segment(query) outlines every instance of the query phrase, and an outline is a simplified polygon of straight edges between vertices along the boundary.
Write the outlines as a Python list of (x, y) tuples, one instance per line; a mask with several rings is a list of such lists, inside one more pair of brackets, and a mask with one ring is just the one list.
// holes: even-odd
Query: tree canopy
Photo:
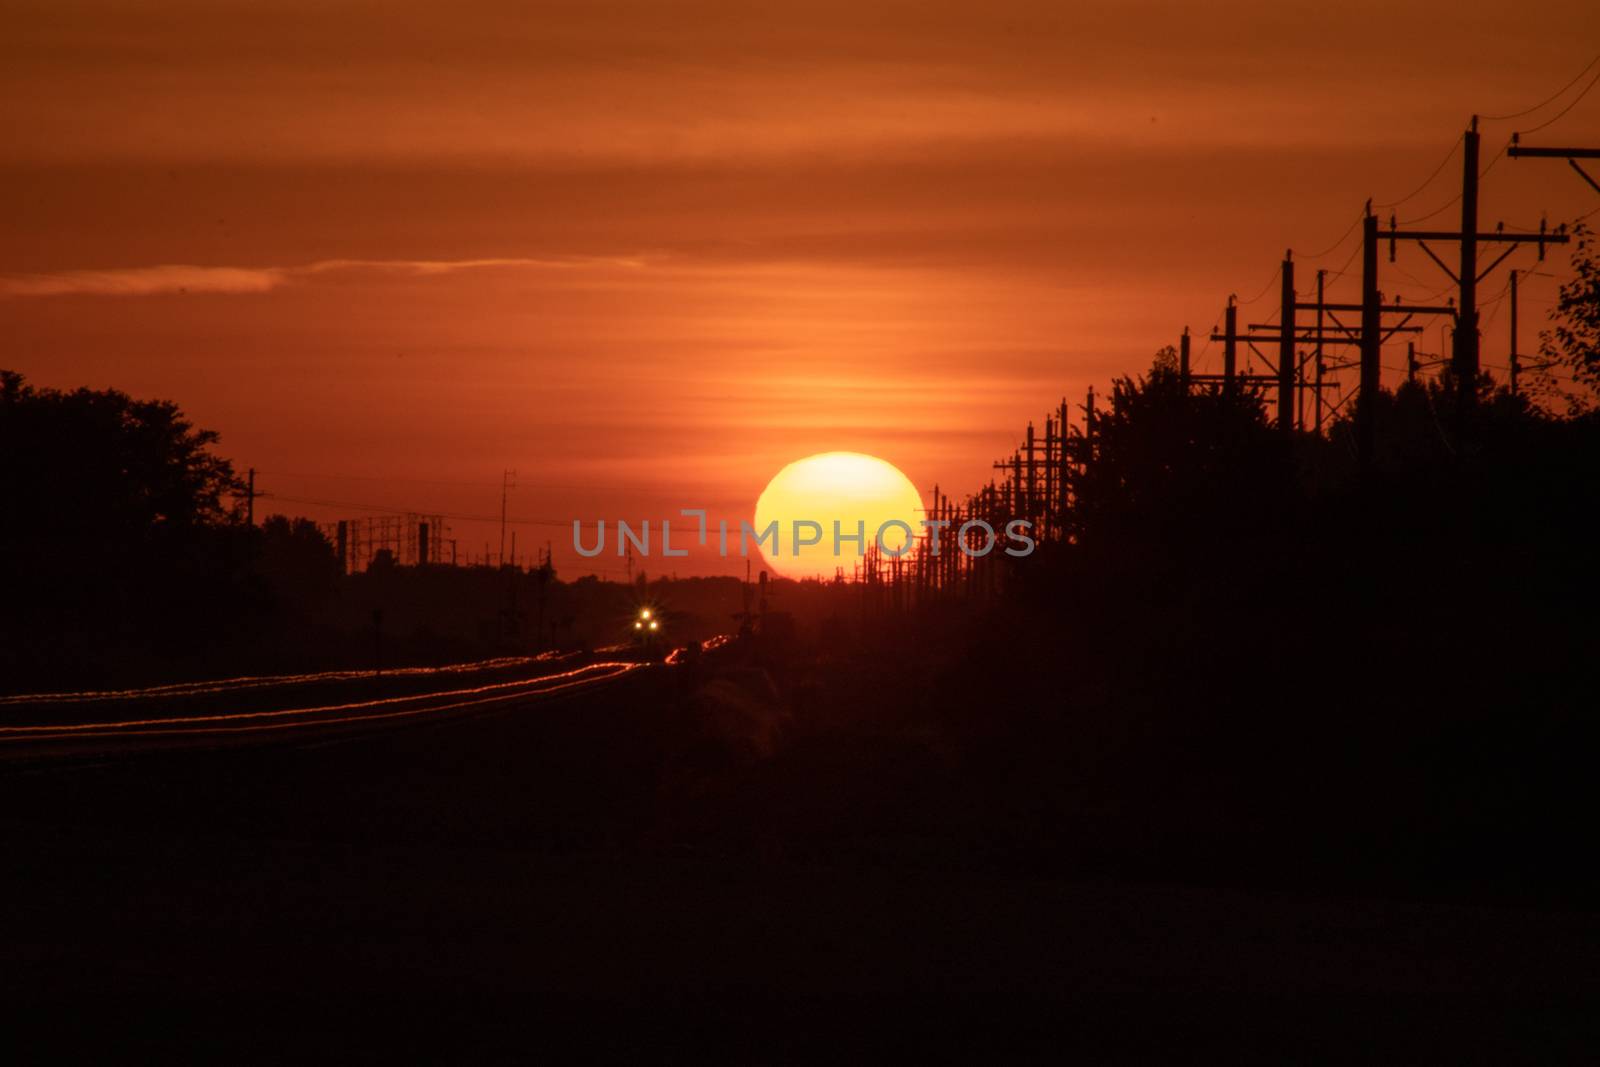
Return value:
[(174, 402), (135, 399), (117, 390), (58, 390), (31, 386), (17, 373), (0, 370), (0, 499), (7, 503), (7, 521), (0, 525), (0, 602), (0, 670), (43, 678), (92, 677), (107, 664), (196, 651), (225, 633), (243, 603), (248, 552), (243, 527), (234, 521), (234, 497), (243, 489), (230, 463), (213, 451), (219, 435), (193, 425)]
[(1554, 367), (1567, 369), (1580, 391), (1563, 390), (1547, 376), (1535, 377), (1536, 387), (1542, 398), (1560, 398), (1574, 414), (1592, 409), (1595, 394), (1600, 394), (1600, 252), (1593, 232), (1580, 223), (1574, 228), (1575, 244), (1571, 260), (1572, 277), (1560, 286), (1557, 303), (1550, 311), (1551, 327), (1541, 333), (1541, 355)]
[(193, 426), (172, 401), (134, 399), (121, 391), (80, 388), (69, 392), (31, 386), (18, 373), (0, 370), (0, 495), (28, 517), (27, 523), (13, 523), (0, 537), (33, 541), (33, 550), (47, 549), (51, 540), (111, 543), (230, 520), (232, 497), (243, 488), (230, 462), (211, 451), (219, 435)]

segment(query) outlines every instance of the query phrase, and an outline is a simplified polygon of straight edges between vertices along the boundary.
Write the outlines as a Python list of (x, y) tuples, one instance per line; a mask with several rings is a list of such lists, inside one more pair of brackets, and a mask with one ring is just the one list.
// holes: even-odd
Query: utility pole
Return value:
[(1296, 297), (1294, 283), (1294, 268), (1291, 249), (1285, 253), (1281, 269), (1280, 345), (1278, 367), (1278, 417), (1280, 430), (1287, 436), (1292, 436), (1294, 429), (1294, 403), (1296, 360), (1295, 349)]
[(1027, 423), (1026, 436), (1026, 488), (1025, 517), (1031, 520), (1037, 516), (1037, 493), (1035, 445), (1035, 433), (1033, 421)]
[(505, 563), (507, 514), (507, 506), (509, 489), (515, 485), (516, 470), (504, 470), (502, 481), (502, 504), (500, 526), (500, 540), (499, 565), (503, 567)]
[(1519, 385), (1518, 318), (1518, 288), (1519, 270), (1513, 269), (1509, 272), (1510, 290), (1510, 334), (1509, 357), (1509, 388), (1512, 396), (1517, 396)]
[[(1362, 313), (1364, 322), (1368, 302), (1354, 303), (1329, 302), (1325, 299), (1326, 271), (1318, 271), (1317, 300), (1293, 302), (1294, 309), (1312, 311), (1316, 314), (1315, 326), (1302, 329), (1296, 321), (1293, 331), (1296, 343), (1314, 345), (1315, 381), (1306, 384), (1302, 373), (1294, 383), (1297, 388), (1316, 392), (1316, 428), (1319, 433), (1324, 419), (1323, 389), (1332, 387), (1335, 383), (1326, 380), (1326, 346), (1364, 346), (1365, 331), (1344, 324), (1336, 313)], [(1400, 333), (1414, 334), (1421, 332), (1422, 327), (1410, 324), (1417, 315), (1445, 315), (1455, 317), (1455, 305), (1421, 305), (1396, 303), (1384, 305), (1376, 294), (1378, 329), (1376, 340), (1378, 347)], [(1262, 332), (1274, 327), (1253, 322), (1247, 326), (1248, 333), (1236, 336), (1236, 341), (1244, 341), (1259, 355), (1256, 345), (1284, 344), (1281, 322), (1273, 334)], [(1262, 386), (1280, 381), (1277, 375), (1244, 374), (1236, 376), (1239, 381)], [(1387, 314), (1403, 316), (1397, 324), (1384, 328), (1382, 316)], [(1213, 333), (1213, 340), (1224, 340), (1226, 335)], [(1197, 380), (1213, 379), (1217, 376), (1198, 375)], [(1358, 419), (1361, 405), (1358, 399)]]
[[(1272, 373), (1239, 372), (1235, 369), (1230, 374), (1225, 367), (1224, 374), (1191, 374), (1191, 381), (1214, 384), (1220, 381), (1226, 390), (1242, 385), (1260, 388), (1280, 385), (1281, 380), (1278, 368), (1255, 345), (1283, 344), (1281, 331), (1269, 334), (1258, 331), (1278, 328), (1260, 324), (1247, 324), (1248, 333), (1237, 333), (1237, 314), (1227, 314), (1225, 320), (1226, 332), (1212, 332), (1210, 340), (1224, 343), (1225, 357), (1230, 347), (1235, 354), (1234, 363), (1236, 367), (1237, 343), (1244, 342), (1258, 356), (1273, 367)], [(1354, 333), (1334, 335), (1328, 338), (1329, 343), (1355, 343)], [(1308, 336), (1295, 337), (1296, 342), (1310, 343), (1323, 338)], [(1301, 308), (1313, 307), (1308, 302), (1294, 305)], [(1228, 312), (1236, 312), (1235, 308), (1229, 307)], [(1291, 388), (1294, 380), (1291, 373)]]
[(1068, 428), (1069, 412), (1067, 400), (1063, 396), (1059, 404), (1057, 420), (1058, 428), (1059, 467), (1057, 476), (1058, 498), (1058, 526), (1064, 539), (1067, 526), (1067, 498), (1070, 470), (1070, 461)]
[(1237, 355), (1237, 310), (1234, 296), (1230, 294), (1225, 311), (1224, 364), (1224, 391), (1231, 395), (1235, 387)]
[[(1479, 138), (1476, 115), (1463, 137), (1464, 151), (1460, 228), (1457, 232), (1400, 230), (1392, 215), (1388, 234), (1390, 261), (1394, 261), (1397, 240), (1413, 241), (1458, 285), (1456, 328), (1452, 340), (1451, 365), (1456, 382), (1458, 432), (1464, 432), (1475, 403), (1480, 362), (1480, 343), (1476, 295), (1477, 285), (1515, 250), (1516, 244), (1535, 243), (1542, 261), (1546, 244), (1564, 244), (1570, 241), (1562, 227), (1549, 234), (1542, 223), (1538, 233), (1508, 234), (1499, 229), (1488, 234), (1478, 231), (1479, 178)], [(1428, 246), (1430, 241), (1459, 243), (1459, 254), (1455, 271)], [(1480, 272), (1478, 265), (1479, 243), (1497, 243), (1511, 245)], [(1532, 150), (1519, 150), (1515, 143), (1508, 150), (1513, 156), (1539, 154)]]
[(1056, 491), (1054, 455), (1056, 444), (1056, 429), (1053, 415), (1047, 415), (1045, 419), (1045, 432), (1041, 465), (1043, 488), (1039, 508), (1041, 530), (1048, 538), (1052, 530), (1055, 511), (1055, 495)]
[(1317, 274), (1316, 342), (1314, 376), (1315, 433), (1320, 437), (1323, 420), (1323, 406), (1322, 395), (1324, 368), (1324, 357), (1322, 336), (1324, 328), (1324, 313), (1326, 269), (1319, 269)]
[[(1180, 338), (1179, 367), (1180, 381), (1185, 395), (1187, 395), (1190, 383), (1191, 367), (1191, 341), (1189, 327), (1185, 326)], [(1065, 433), (1065, 423), (1063, 419), (1062, 430), (1064, 439)]]
[(1477, 256), (1478, 228), (1479, 143), (1478, 120), (1475, 114), (1464, 136), (1458, 281), (1459, 289), (1457, 328), (1454, 335), (1453, 370), (1456, 380), (1458, 417), (1463, 430), (1467, 424), (1467, 417), (1475, 405), (1479, 367), (1479, 341), (1476, 293), (1478, 278)]
[(255, 473), (254, 467), (248, 469), (247, 476), (247, 526), (254, 528)]
[[(1211, 340), (1222, 342), (1224, 347), (1224, 370), (1221, 376), (1224, 392), (1233, 396), (1241, 385), (1257, 388), (1277, 387), (1276, 407), (1279, 430), (1291, 436), (1295, 428), (1296, 343), (1307, 338), (1298, 338), (1295, 311), (1300, 305), (1296, 301), (1292, 252), (1287, 252), (1281, 268), (1281, 313), (1276, 335), (1268, 336), (1255, 332), (1268, 328), (1259, 324), (1250, 324), (1248, 334), (1239, 334), (1236, 298), (1230, 294), (1225, 311), (1223, 333), (1212, 333)], [(1245, 341), (1254, 353), (1270, 363), (1255, 346), (1256, 342), (1275, 343), (1279, 346), (1279, 356), (1272, 374), (1239, 373), (1237, 367), (1238, 344)], [(1189, 373), (1188, 380), (1216, 382), (1217, 375), (1196, 375)], [(1321, 330), (1315, 339), (1321, 344)]]
[(1023, 468), (1020, 456), (1020, 451), (1014, 451), (1012, 461), (1013, 507), (1019, 517), (1025, 516), (1031, 503), (1024, 499), (1023, 491), (1024, 487), (1023, 474)]
[(1362, 277), (1359, 384), (1356, 411), (1357, 450), (1360, 469), (1364, 475), (1370, 475), (1375, 463), (1375, 409), (1381, 377), (1380, 355), (1381, 349), (1381, 299), (1377, 286), (1377, 219), (1369, 210), (1363, 220)]

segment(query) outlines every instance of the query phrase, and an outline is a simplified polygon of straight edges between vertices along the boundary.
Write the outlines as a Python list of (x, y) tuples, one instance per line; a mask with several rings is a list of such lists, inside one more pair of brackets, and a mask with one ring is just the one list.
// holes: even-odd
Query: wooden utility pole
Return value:
[(1057, 483), (1058, 497), (1057, 506), (1058, 520), (1057, 527), (1064, 539), (1067, 526), (1067, 496), (1070, 471), (1068, 405), (1064, 396), (1059, 403), (1057, 419), (1058, 429), (1058, 466)]
[(1023, 489), (1024, 485), (1023, 476), (1023, 470), (1020, 452), (1014, 452), (1012, 459), (1013, 507), (1016, 516), (1020, 517), (1025, 514), (1030, 502), (1024, 498)]
[(1043, 451), (1041, 462), (1043, 486), (1043, 496), (1040, 502), (1039, 515), (1042, 531), (1048, 536), (1053, 526), (1056, 491), (1056, 466), (1054, 460), (1056, 445), (1056, 427), (1053, 415), (1047, 415), (1045, 419), (1045, 433)]
[(254, 467), (248, 469), (247, 476), (247, 526), (254, 528), (255, 473)]
[(1191, 366), (1191, 341), (1189, 327), (1185, 326), (1180, 338), (1179, 359), (1179, 369), (1180, 381), (1186, 396), (1190, 384)]
[(1225, 311), (1224, 366), (1224, 391), (1231, 395), (1234, 391), (1236, 382), (1237, 350), (1237, 310), (1234, 297), (1230, 294)]
[(500, 540), (499, 565), (505, 566), (507, 514), (507, 506), (509, 489), (515, 485), (516, 472), (512, 470), (504, 470), (502, 482), (502, 503), (500, 523)]
[[(1481, 361), (1476, 294), (1478, 284), (1514, 251), (1517, 244), (1536, 243), (1541, 261), (1544, 257), (1546, 244), (1565, 244), (1570, 240), (1562, 227), (1549, 234), (1542, 223), (1539, 232), (1526, 234), (1480, 233), (1478, 226), (1479, 182), (1479, 134), (1475, 115), (1463, 139), (1464, 151), (1460, 229), (1454, 232), (1400, 230), (1392, 215), (1387, 233), (1390, 261), (1394, 261), (1397, 240), (1414, 241), (1458, 286), (1456, 327), (1452, 339), (1451, 362), (1453, 375), (1456, 380), (1458, 430), (1464, 430), (1468, 424), (1467, 418), (1475, 404)], [(1459, 247), (1457, 266), (1454, 270), (1429, 246), (1429, 242), (1456, 242)], [(1478, 266), (1478, 244), (1495, 243), (1510, 245), (1482, 271)], [(1508, 150), (1513, 156), (1547, 154), (1513, 145)]]
[(1027, 425), (1026, 434), (1026, 487), (1025, 518), (1032, 520), (1037, 516), (1037, 484), (1036, 477), (1035, 436), (1034, 423), (1030, 420)]
[(1314, 393), (1315, 416), (1314, 422), (1315, 432), (1320, 436), (1323, 418), (1323, 407), (1322, 394), (1324, 370), (1324, 355), (1322, 337), (1324, 326), (1324, 314), (1326, 269), (1319, 269), (1317, 273), (1316, 344), (1314, 356)]
[(1292, 251), (1286, 251), (1281, 270), (1280, 350), (1277, 370), (1278, 384), (1278, 418), (1280, 431), (1291, 436), (1294, 430), (1294, 400), (1296, 363), (1295, 346), (1296, 300)]
[(1519, 381), (1518, 322), (1518, 283), (1519, 273), (1515, 268), (1509, 272), (1510, 290), (1510, 333), (1509, 356), (1509, 388), (1512, 396), (1518, 395)]
[(1360, 339), (1359, 391), (1356, 400), (1356, 426), (1358, 461), (1363, 474), (1370, 474), (1375, 464), (1375, 409), (1381, 377), (1380, 355), (1381, 351), (1381, 298), (1377, 285), (1377, 218), (1368, 211), (1363, 220), (1362, 287)]
[[(1297, 385), (1294, 351), (1296, 343), (1314, 343), (1355, 344), (1355, 336), (1348, 331), (1326, 336), (1320, 328), (1315, 335), (1299, 335), (1294, 311), (1298, 309), (1318, 308), (1322, 305), (1294, 301), (1292, 266), (1286, 262), (1285, 309), (1275, 333), (1261, 332), (1274, 328), (1264, 324), (1247, 324), (1247, 333), (1239, 334), (1235, 306), (1230, 302), (1225, 319), (1226, 332), (1212, 334), (1210, 340), (1223, 342), (1225, 355), (1231, 351), (1234, 355), (1232, 361), (1226, 360), (1224, 374), (1190, 374), (1191, 381), (1206, 383), (1222, 382), (1225, 390), (1232, 391), (1241, 386), (1263, 389), (1277, 386), (1279, 390), (1277, 401), (1279, 424), (1286, 432), (1292, 432), (1294, 421), (1294, 403), (1292, 398)], [(1256, 346), (1278, 344), (1281, 358), (1270, 374), (1238, 372), (1236, 368), (1237, 344), (1242, 341), (1266, 362), (1271, 363)], [(1226, 366), (1230, 362), (1234, 365), (1231, 371)]]
[[(1325, 380), (1325, 346), (1363, 346), (1364, 331), (1344, 325), (1335, 312), (1366, 312), (1365, 303), (1340, 303), (1325, 301), (1325, 272), (1318, 271), (1318, 298), (1314, 301), (1295, 301), (1294, 309), (1316, 312), (1316, 324), (1305, 332), (1296, 324), (1295, 339), (1298, 344), (1315, 344), (1315, 380), (1307, 384), (1299, 374), (1295, 388), (1316, 392), (1316, 428), (1320, 433), (1323, 417), (1322, 389), (1333, 387), (1335, 383)], [(1401, 333), (1413, 334), (1421, 332), (1422, 327), (1410, 324), (1417, 315), (1456, 315), (1454, 305), (1406, 305), (1397, 300), (1394, 304), (1378, 304), (1380, 330), (1376, 339), (1379, 346)], [(1282, 334), (1257, 333), (1270, 328), (1263, 324), (1248, 324), (1249, 333), (1236, 337), (1258, 352), (1256, 345), (1282, 344)], [(1242, 382), (1264, 385), (1277, 381), (1277, 375), (1238, 375)], [(1397, 325), (1382, 327), (1382, 316), (1387, 314), (1403, 316)], [(1215, 334), (1212, 340), (1223, 340), (1225, 335)], [(1213, 376), (1199, 375), (1196, 380), (1205, 380)]]
[(1458, 283), (1458, 316), (1455, 334), (1452, 367), (1456, 379), (1458, 415), (1465, 427), (1467, 416), (1475, 404), (1479, 369), (1479, 341), (1476, 293), (1478, 278), (1477, 255), (1478, 234), (1479, 138), (1476, 114), (1464, 136)]

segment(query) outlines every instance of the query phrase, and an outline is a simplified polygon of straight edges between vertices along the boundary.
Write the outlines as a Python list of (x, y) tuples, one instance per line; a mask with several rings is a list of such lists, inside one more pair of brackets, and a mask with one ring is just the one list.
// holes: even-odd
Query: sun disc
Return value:
[[(776, 545), (769, 539), (760, 543), (761, 553), (772, 569), (789, 578), (817, 577), (831, 579), (841, 567), (848, 578), (866, 548), (873, 546), (881, 533), (883, 545), (891, 553), (909, 549), (912, 538), (922, 532), (923, 504), (915, 485), (893, 465), (874, 456), (852, 452), (830, 452), (809, 456), (787, 465), (774, 476), (756, 502), (754, 527), (758, 536), (776, 521), (778, 538)], [(815, 536), (817, 543), (805, 544)]]

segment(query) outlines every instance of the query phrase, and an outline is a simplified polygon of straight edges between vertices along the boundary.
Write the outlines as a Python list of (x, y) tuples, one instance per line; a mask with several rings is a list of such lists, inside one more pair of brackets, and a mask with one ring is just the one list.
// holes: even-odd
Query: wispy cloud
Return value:
[(284, 282), (286, 272), (275, 268), (206, 267), (187, 265), (159, 265), (146, 267), (106, 270), (78, 270), (38, 274), (0, 276), (0, 295), (17, 297), (86, 294), (90, 295), (131, 296), (192, 292), (217, 293), (261, 293), (275, 288)]
[(244, 267), (171, 264), (102, 270), (74, 270), (44, 273), (0, 275), (0, 297), (35, 297), (64, 295), (135, 296), (196, 293), (217, 294), (261, 294), (312, 276), (345, 271), (370, 271), (420, 276), (440, 275), (475, 269), (565, 269), (594, 265), (637, 268), (646, 265), (641, 258), (552, 257), (548, 258), (483, 258), (459, 260), (389, 260), (335, 259), (288, 267)]

